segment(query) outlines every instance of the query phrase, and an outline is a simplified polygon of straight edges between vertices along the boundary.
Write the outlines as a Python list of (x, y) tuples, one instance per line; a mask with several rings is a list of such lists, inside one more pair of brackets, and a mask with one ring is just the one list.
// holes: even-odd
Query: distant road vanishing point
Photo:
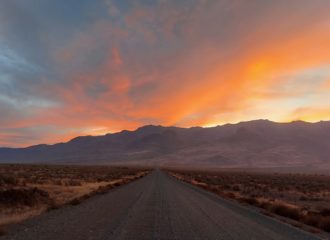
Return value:
[(70, 206), (51, 211), (33, 219), (28, 220), (9, 229), (8, 234), (0, 238), (2, 240), (10, 239), (15, 240), (112, 240), (147, 240), (151, 239), (168, 240), (193, 240), (197, 239), (210, 240), (306, 240), (320, 239), (318, 237), (295, 228), (223, 199), (211, 193), (179, 181), (159, 170), (155, 170), (144, 178), (113, 190), (103, 195), (96, 196), (76, 206)]

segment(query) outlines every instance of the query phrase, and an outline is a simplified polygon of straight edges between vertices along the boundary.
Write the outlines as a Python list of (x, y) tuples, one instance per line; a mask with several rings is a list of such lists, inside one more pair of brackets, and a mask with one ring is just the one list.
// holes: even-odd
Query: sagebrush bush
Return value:
[(2, 226), (0, 226), (0, 236), (2, 236), (6, 234), (6, 231), (4, 227)]
[(330, 218), (329, 216), (327, 217), (323, 217), (320, 222), (320, 228), (324, 230), (325, 231), (330, 232)]
[(240, 198), (239, 200), (244, 203), (246, 203), (252, 205), (258, 205), (259, 203), (257, 199), (252, 197), (249, 197), (245, 198)]
[(48, 192), (41, 190), (37, 188), (31, 188), (27, 189), (15, 189), (1, 190), (0, 193), (0, 204), (2, 204), (8, 206), (34, 206), (38, 204), (39, 203), (45, 203), (49, 202), (50, 198)]
[(320, 213), (321, 213), (321, 215), (326, 217), (329, 216), (330, 216), (330, 209), (329, 208), (326, 208), (322, 209)]

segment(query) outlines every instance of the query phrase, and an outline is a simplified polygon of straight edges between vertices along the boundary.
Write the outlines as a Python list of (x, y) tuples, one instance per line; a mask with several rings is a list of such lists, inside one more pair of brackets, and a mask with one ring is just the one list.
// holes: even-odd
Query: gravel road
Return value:
[(320, 239), (315, 236), (257, 213), (252, 210), (245, 208), (216, 196), (203, 190), (177, 180), (160, 171), (156, 171), (139, 180), (113, 190), (103, 195), (96, 196), (77, 206), (70, 206), (49, 212), (40, 216), (9, 228), (8, 234), (0, 239), (5, 240), (9, 239), (18, 240), (104, 240), (119, 240), (130, 239), (134, 240), (155, 239), (164, 240), (169, 239), (174, 240), (178, 239), (189, 240), (199, 239), (208, 240), (272, 240), (295, 240)]

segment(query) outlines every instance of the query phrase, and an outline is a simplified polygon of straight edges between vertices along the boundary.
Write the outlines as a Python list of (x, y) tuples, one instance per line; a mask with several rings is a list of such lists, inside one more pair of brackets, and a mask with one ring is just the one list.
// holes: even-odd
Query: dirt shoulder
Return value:
[(234, 200), (242, 204), (256, 207), (264, 214), (271, 216), (308, 231), (328, 236), (326, 232), (330, 233), (330, 177), (323, 175), (293, 174), (264, 173), (219, 171), (214, 172), (210, 171), (196, 171), (170, 170), (170, 174), (180, 180), (197, 186), (217, 194), (225, 198)]

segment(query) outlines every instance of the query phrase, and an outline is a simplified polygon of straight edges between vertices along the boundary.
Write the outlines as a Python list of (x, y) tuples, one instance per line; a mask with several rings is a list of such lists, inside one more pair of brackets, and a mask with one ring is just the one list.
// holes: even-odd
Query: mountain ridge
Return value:
[(42, 144), (21, 148), (0, 148), (0, 162), (15, 163), (40, 163), (95, 164), (134, 164), (171, 166), (178, 165), (186, 165), (208, 167), (306, 167), (310, 166), (323, 167), (330, 167), (330, 122), (325, 121), (316, 123), (297, 121), (289, 123), (278, 123), (267, 120), (254, 120), (240, 123), (205, 128), (199, 127), (182, 128), (173, 126), (165, 127), (158, 125), (148, 125), (140, 127), (133, 131), (124, 130), (116, 133), (111, 133), (100, 136), (78, 136), (64, 143), (57, 143), (52, 145)]

